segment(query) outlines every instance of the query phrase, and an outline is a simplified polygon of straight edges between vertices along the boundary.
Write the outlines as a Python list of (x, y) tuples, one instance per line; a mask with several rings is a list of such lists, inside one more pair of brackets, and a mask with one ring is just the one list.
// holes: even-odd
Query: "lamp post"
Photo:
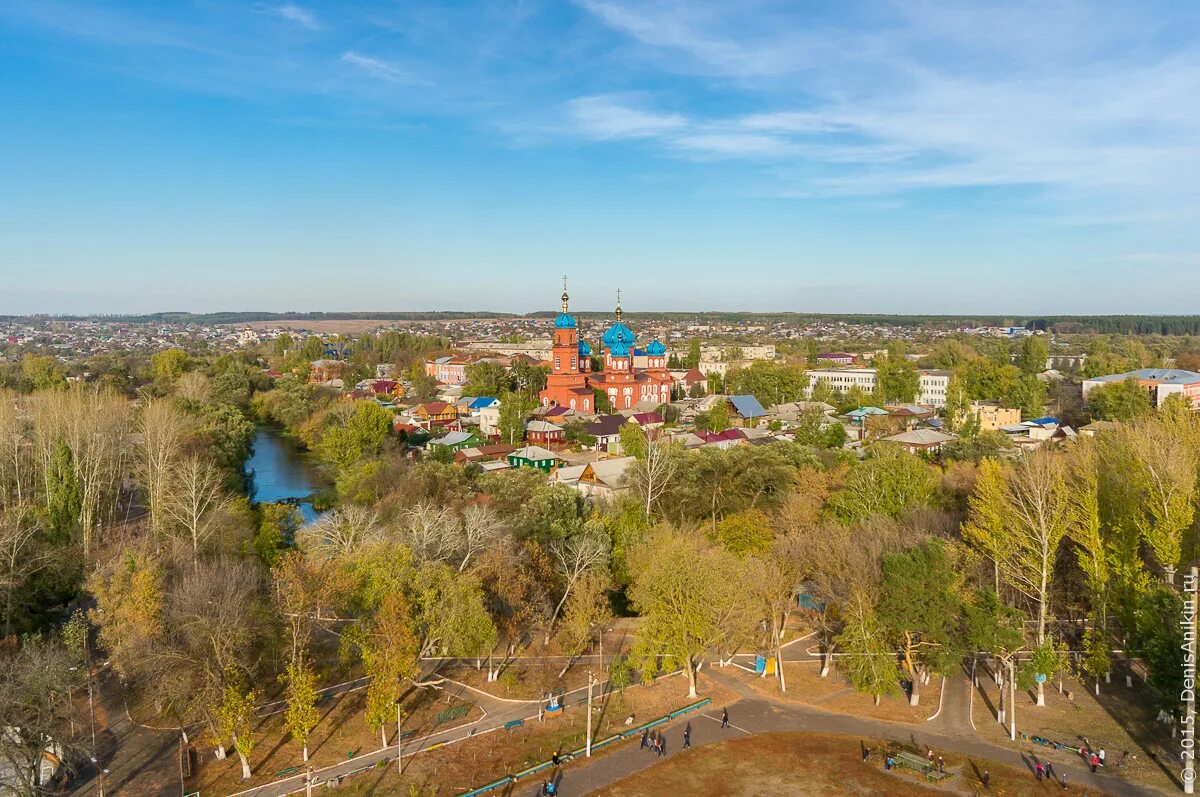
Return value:
[(589, 670), (588, 675), (587, 719), (586, 740), (586, 749), (585, 756), (590, 758), (592, 745), (592, 711), (593, 687), (595, 680), (593, 673)]
[(400, 702), (398, 699), (396, 703), (397, 718), (396, 722), (397, 726), (397, 743), (396, 741), (398, 774), (402, 774), (402, 746), (401, 723), (401, 709)]

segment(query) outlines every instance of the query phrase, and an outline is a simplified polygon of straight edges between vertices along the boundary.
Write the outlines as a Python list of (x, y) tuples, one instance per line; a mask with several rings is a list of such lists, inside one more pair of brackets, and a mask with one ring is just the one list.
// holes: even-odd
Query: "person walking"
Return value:
[(683, 734), (683, 749), (691, 749), (691, 739), (690, 741), (691, 732), (690, 721), (685, 728)]
[(1045, 776), (1045, 767), (1041, 762), (1037, 762), (1035, 766), (1035, 776), (1038, 781), (1042, 781)]
[(1049, 779), (1054, 779), (1055, 775), (1052, 764), (1048, 759), (1045, 763), (1046, 771), (1046, 777)]
[(1097, 754), (1099, 760), (1099, 764), (1102, 768), (1105, 764), (1105, 752), (1104, 748), (1100, 748)]
[(894, 758), (889, 754), (885, 760), (885, 770), (889, 770), (889, 771), (893, 768), (894, 764)]
[(721, 728), (726, 730), (729, 726), (729, 717), (728, 713), (727, 708), (723, 708), (723, 712), (721, 722)]
[(982, 775), (981, 781), (983, 789), (987, 791), (990, 787), (990, 772), (985, 769)]
[(929, 763), (932, 768), (935, 762), (935, 757), (934, 752), (931, 748), (927, 750), (927, 755)]
[(667, 748), (667, 740), (665, 735), (660, 736), (659, 755), (660, 757), (665, 756)]
[(1061, 777), (1061, 784), (1064, 791), (1068, 789), (1068, 777), (1066, 773), (1063, 773)]
[(1092, 753), (1090, 760), (1091, 773), (1096, 773), (1099, 765), (1099, 758), (1096, 753)]
[(641, 735), (641, 741), (639, 749), (645, 750), (649, 743), (649, 732), (644, 729)]
[(867, 762), (870, 757), (870, 748), (864, 745), (862, 751), (862, 758), (863, 762)]
[(944, 766), (944, 761), (943, 757), (939, 755), (937, 758), (937, 770), (940, 774), (944, 774), (945, 771)]

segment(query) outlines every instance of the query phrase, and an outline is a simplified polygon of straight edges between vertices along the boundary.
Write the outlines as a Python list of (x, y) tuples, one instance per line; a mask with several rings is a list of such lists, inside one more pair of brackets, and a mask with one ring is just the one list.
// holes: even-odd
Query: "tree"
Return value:
[(1029, 376), (1034, 376), (1046, 370), (1049, 356), (1049, 347), (1043, 335), (1031, 335), (1024, 338), (1018, 360), (1019, 367), (1023, 373)]
[(409, 395), (413, 398), (420, 401), (428, 401), (436, 395), (438, 386), (437, 380), (432, 375), (428, 375), (420, 363), (415, 363), (407, 373), (406, 377), (410, 385)]
[[(973, 600), (964, 605), (963, 626), (966, 646), (974, 652), (988, 654), (998, 659), (997, 683), (1000, 688), (1000, 701), (997, 713), (997, 721), (1003, 726), (1006, 720), (1006, 704), (1003, 674), (1006, 670), (1011, 672), (1014, 657), (1024, 644), (1021, 611), (1003, 604), (995, 590), (976, 590)], [(1015, 716), (1011, 726), (1012, 739), (1016, 737)]]
[(297, 542), (301, 550), (318, 558), (331, 559), (342, 558), (354, 551), (380, 541), (384, 536), (384, 530), (374, 510), (357, 504), (348, 504), (324, 513), (315, 521), (297, 530)]
[(231, 499), (225, 491), (223, 474), (205, 457), (197, 454), (186, 456), (169, 474), (172, 487), (170, 496), (163, 513), (171, 520), (175, 532), (190, 546), (192, 557), (198, 557), (202, 549), (218, 530), (220, 516), (230, 505)]
[(234, 749), (238, 756), (242, 767), (242, 780), (248, 780), (251, 776), (249, 757), (253, 750), (255, 743), (253, 736), (254, 718), (254, 709), (257, 693), (242, 686), (239, 678), (232, 678), (233, 682), (225, 686), (217, 716), (217, 725), (214, 735), (220, 744), (226, 739), (232, 739)]
[(932, 497), (935, 486), (935, 477), (928, 465), (918, 457), (890, 445), (874, 449), (873, 456), (851, 470), (843, 487), (832, 494), (827, 507), (828, 512), (845, 523), (876, 515), (882, 515), (894, 518), (910, 507), (927, 503)]
[(1128, 475), (1143, 511), (1134, 514), (1135, 525), (1161, 567), (1165, 583), (1173, 586), (1175, 572), (1181, 559), (1184, 533), (1193, 525), (1197, 492), (1197, 473), (1200, 468), (1200, 426), (1190, 412), (1184, 415), (1146, 421), (1121, 431), (1121, 437), (1133, 455), (1134, 469)]
[(920, 688), (931, 673), (944, 673), (954, 660), (959, 648), (956, 634), (961, 604), (957, 594), (958, 578), (955, 565), (944, 546), (936, 539), (905, 552), (891, 555), (884, 560), (882, 588), (878, 609), (879, 620), (900, 653), (901, 665), (911, 681), (910, 705), (919, 705)]
[(730, 514), (717, 522), (715, 539), (728, 551), (741, 559), (751, 556), (758, 556), (770, 551), (773, 537), (772, 525), (769, 517), (759, 509), (752, 508)]
[(363, 457), (377, 453), (392, 429), (392, 414), (373, 401), (358, 401), (353, 403), (353, 409), (322, 434), (317, 445), (316, 453), (323, 459), (347, 469)]
[(746, 568), (737, 558), (720, 548), (705, 544), (692, 535), (661, 533), (635, 551), (629, 560), (634, 579), (629, 591), (631, 602), (642, 618), (642, 627), (630, 657), (639, 663), (644, 677), (650, 677), (660, 669), (659, 661), (669, 661), (682, 667), (687, 675), (689, 697), (696, 697), (696, 674), (708, 655), (753, 625), (751, 602), (746, 585)]
[(627, 481), (642, 502), (645, 516), (649, 520), (660, 497), (667, 492), (678, 469), (680, 453), (678, 446), (659, 440), (646, 442), (645, 456), (633, 465)]
[(80, 752), (71, 729), (76, 720), (71, 691), (79, 683), (82, 670), (73, 665), (72, 655), (61, 642), (44, 636), (30, 636), (17, 648), (0, 654), (0, 727), (4, 728), (4, 740), (0, 747), (0, 765), (5, 771), (4, 783), (6, 792), (23, 797), (35, 797), (48, 793), (50, 784), (43, 784), (40, 774), (44, 753), (49, 749), (67, 761)]
[(294, 545), (296, 532), (300, 527), (303, 521), (299, 508), (291, 504), (273, 503), (264, 503), (257, 506), (258, 525), (253, 540), (254, 550), (267, 567), (274, 567), (285, 550)]
[(171, 473), (177, 462), (181, 457), (190, 432), (190, 422), (186, 415), (167, 400), (151, 400), (144, 406), (138, 419), (138, 430), (140, 434), (140, 453), (137, 470), (149, 504), (151, 527), (157, 535), (167, 532), (168, 518), (166, 512)]
[(887, 356), (876, 361), (876, 392), (880, 398), (881, 403), (909, 403), (915, 400), (919, 392), (920, 382), (920, 373), (914, 364), (898, 352), (890, 352)]
[(49, 546), (39, 543), (40, 528), (36, 521), (35, 510), (30, 502), (20, 502), (0, 509), (0, 588), (3, 592), (3, 637), (7, 639), (13, 635), (17, 608), (24, 610), (36, 599), (32, 594), (18, 601), (18, 596), (27, 591), (25, 587), (32, 576), (52, 564), (53, 558), (61, 553)]
[(786, 633), (789, 615), (796, 604), (796, 597), (803, 575), (802, 556), (800, 552), (807, 542), (802, 535), (793, 533), (773, 540), (770, 549), (761, 556), (751, 561), (749, 582), (760, 612), (766, 617), (771, 646), (775, 653), (777, 675), (781, 692), (786, 692), (786, 684), (783, 651), (783, 641)]
[(23, 379), (28, 383), (31, 390), (53, 390), (65, 387), (66, 367), (53, 356), (41, 356), (31, 353), (27, 353), (22, 358), (21, 367)]
[(46, 478), (47, 519), (50, 527), (60, 540), (67, 540), (77, 526), (83, 503), (82, 492), (76, 472), (73, 453), (67, 443), (60, 439), (55, 445)]
[(621, 452), (623, 456), (631, 456), (641, 459), (645, 459), (647, 451), (647, 438), (645, 433), (637, 423), (627, 422), (621, 425), (619, 433)]
[(503, 394), (500, 398), (500, 410), (498, 426), (501, 440), (511, 445), (515, 445), (524, 440), (526, 420), (536, 407), (537, 403), (533, 395), (523, 391), (516, 391)]
[(697, 431), (706, 431), (714, 433), (720, 433), (729, 427), (729, 411), (725, 399), (719, 398), (707, 411), (697, 415), (695, 423)]
[(155, 353), (151, 358), (151, 375), (154, 380), (164, 385), (171, 385), (186, 371), (191, 368), (191, 358), (186, 351), (176, 348), (171, 348)]
[(496, 397), (513, 389), (512, 382), (508, 373), (502, 365), (492, 362), (481, 361), (467, 365), (465, 369), (467, 380), (463, 388), (464, 394), (470, 396)]
[(412, 608), (406, 596), (401, 593), (393, 592), (384, 597), (382, 602), (368, 620), (355, 626), (347, 635), (350, 644), (356, 647), (365, 669), (371, 680), (367, 688), (367, 722), (372, 729), (380, 732), (382, 748), (388, 744), (384, 725), (397, 715), (396, 706), (400, 699), (404, 682), (416, 679), (420, 672), (420, 641), (416, 631)]
[(607, 537), (595, 530), (585, 530), (566, 538), (555, 541), (550, 546), (550, 552), (555, 571), (559, 577), (562, 585), (562, 595), (551, 614), (546, 634), (547, 645), (555, 623), (563, 607), (567, 602), (576, 586), (593, 570), (607, 569), (611, 550), (611, 544)]
[(886, 636), (868, 594), (857, 589), (851, 596), (845, 612), (845, 626), (835, 642), (844, 653), (839, 663), (839, 670), (850, 684), (859, 692), (872, 695), (877, 706), (883, 696), (895, 695), (900, 691), (894, 650), (888, 644)]
[(607, 572), (598, 568), (589, 571), (579, 580), (565, 606), (558, 634), (560, 648), (567, 660), (559, 674), (561, 678), (594, 637), (602, 633), (605, 625), (611, 617), (608, 595), (611, 579)]
[[(1039, 647), (1045, 644), (1052, 583), (1059, 547), (1072, 522), (1064, 464), (1055, 454), (1045, 449), (1037, 449), (1025, 457), (1009, 474), (1002, 489), (991, 487), (986, 495), (975, 494), (983, 503), (976, 505), (985, 521), (975, 526), (990, 534), (1002, 529), (1003, 543), (984, 540), (984, 552), (996, 557), (1000, 579), (1030, 600), (1035, 605), (1036, 643)], [(1038, 706), (1045, 705), (1043, 684), (1038, 683)]]
[(1087, 393), (1086, 402), (1094, 418), (1104, 420), (1128, 422), (1153, 413), (1153, 405), (1148, 391), (1137, 382), (1132, 376), (1123, 381), (1106, 383), (1092, 389)]
[(684, 367), (689, 369), (698, 367), (701, 359), (701, 345), (699, 339), (691, 339), (688, 345), (688, 352), (684, 360)]

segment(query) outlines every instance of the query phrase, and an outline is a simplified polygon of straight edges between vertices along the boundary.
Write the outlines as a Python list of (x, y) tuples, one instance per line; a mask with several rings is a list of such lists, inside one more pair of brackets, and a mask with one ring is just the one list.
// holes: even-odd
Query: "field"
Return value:
[[(878, 753), (867, 763), (862, 762), (860, 740), (836, 735), (787, 733), (738, 738), (694, 749), (593, 793), (599, 797), (660, 797), (664, 795), (688, 795), (692, 797), (723, 797), (727, 795), (754, 795), (764, 797), (859, 795), (888, 795), (892, 797), (918, 797), (951, 794), (986, 794), (1028, 797), (1053, 794), (1079, 797), (1084, 791), (1073, 787), (1066, 790), (1036, 780), (1028, 773), (1005, 767), (981, 764), (956, 757), (946, 758), (950, 777), (937, 788), (926, 785), (902, 770), (887, 772), (882, 768)], [(979, 784), (983, 765), (990, 770), (990, 789), (985, 793)], [(1088, 797), (1105, 797), (1104, 793), (1088, 788)]]

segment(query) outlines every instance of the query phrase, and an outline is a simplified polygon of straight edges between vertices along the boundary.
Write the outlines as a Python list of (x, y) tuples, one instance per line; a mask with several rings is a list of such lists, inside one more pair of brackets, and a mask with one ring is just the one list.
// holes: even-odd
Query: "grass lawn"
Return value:
[[(948, 778), (936, 787), (924, 783), (906, 770), (884, 771), (879, 753), (867, 764), (861, 760), (860, 739), (824, 734), (786, 733), (737, 738), (691, 750), (594, 793), (598, 797), (660, 797), (664, 795), (688, 795), (692, 797), (722, 797), (726, 795), (752, 795), (770, 797), (864, 795), (887, 795), (891, 797), (918, 797), (951, 794), (985, 794), (1024, 797), (1055, 794), (1077, 797), (1084, 791), (1074, 787), (1065, 790), (1034, 779), (1024, 771), (952, 757), (947, 757)], [(983, 767), (990, 769), (990, 791), (982, 792), (979, 779)], [(1087, 790), (1088, 797), (1108, 797), (1094, 789)], [(874, 749), (883, 749), (883, 742), (878, 742)]]

